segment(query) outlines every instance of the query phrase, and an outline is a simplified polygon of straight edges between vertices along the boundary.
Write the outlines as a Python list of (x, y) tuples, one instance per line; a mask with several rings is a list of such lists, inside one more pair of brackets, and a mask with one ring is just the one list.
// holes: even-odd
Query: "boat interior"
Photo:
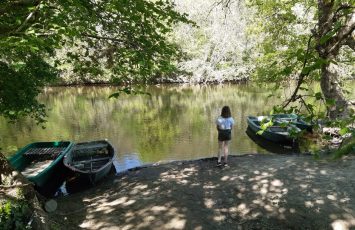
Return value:
[(72, 153), (72, 157), (70, 165), (82, 171), (92, 172), (97, 170), (104, 166), (105, 165), (112, 159), (112, 154), (113, 150), (109, 149), (112, 147), (107, 144), (103, 143), (96, 143), (98, 144), (86, 145), (80, 145), (75, 146)]
[(22, 167), (21, 172), (24, 176), (29, 177), (35, 176), (40, 173), (48, 167), (60, 154), (65, 148), (63, 147), (49, 147), (47, 148), (44, 147), (40, 148), (31, 148), (26, 151), (23, 155), (26, 159), (26, 160)]

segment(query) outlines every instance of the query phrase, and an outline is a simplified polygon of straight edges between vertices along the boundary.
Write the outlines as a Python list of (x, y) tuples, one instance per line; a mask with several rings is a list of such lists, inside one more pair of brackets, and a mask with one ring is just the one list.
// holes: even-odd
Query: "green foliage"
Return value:
[[(113, 0), (97, 2), (93, 1), (70, 0), (40, 1), (24, 0), (16, 1), (6, 0), (1, 2), (0, 13), (0, 79), (1, 83), (0, 94), (0, 114), (12, 119), (29, 115), (34, 117), (39, 122), (44, 122), (45, 108), (37, 102), (36, 98), (43, 86), (51, 82), (56, 76), (58, 67), (68, 64), (73, 67), (74, 74), (81, 75), (98, 76), (108, 74), (114, 79), (126, 82), (144, 82), (152, 80), (156, 77), (175, 71), (174, 62), (179, 58), (180, 54), (178, 47), (167, 40), (174, 24), (181, 22), (190, 23), (185, 14), (181, 14), (175, 11), (173, 3), (168, 0)], [(62, 51), (62, 57), (58, 56), (58, 51)]]
[(295, 78), (301, 74), (307, 76), (309, 79), (304, 79), (305, 83), (311, 80), (320, 80), (319, 75), (322, 67), (331, 62), (336, 62), (336, 59), (325, 59), (320, 56), (320, 50), (319, 46), (329, 43), (332, 38), (337, 34), (340, 29), (344, 27), (344, 19), (347, 14), (351, 14), (351, 10), (344, 9), (343, 17), (339, 17), (334, 16), (341, 8), (341, 6), (346, 5), (347, 1), (336, 1), (331, 9), (334, 19), (328, 31), (324, 34), (320, 34), (320, 27), (317, 25), (318, 15), (324, 13), (316, 1), (279, 1), (249, 0), (247, 2), (250, 7), (256, 8), (259, 16), (255, 18), (253, 24), (262, 28), (258, 31), (260, 36), (265, 37), (260, 44), (260, 51), (262, 54), (257, 61), (257, 65), (254, 77), (260, 81), (275, 82), (286, 81), (291, 78)]
[(30, 218), (30, 214), (28, 205), (23, 201), (22, 200), (18, 201), (12, 201), (8, 200), (8, 201), (0, 203), (0, 229), (16, 229), (20, 230), (25, 229), (31, 229), (31, 228), (28, 224)]
[(44, 105), (39, 103), (36, 99), (37, 95), (40, 93), (40, 89), (48, 82), (55, 77), (55, 72), (52, 67), (37, 56), (30, 56), (21, 63), (8, 64), (0, 61), (0, 114), (12, 120), (14, 120), (22, 116), (30, 116), (34, 118), (39, 122), (43, 122), (46, 114), (45, 112)]
[(265, 130), (270, 127), (273, 126), (273, 121), (272, 119), (270, 120), (265, 119), (261, 121), (261, 125), (260, 128), (262, 129), (257, 132), (258, 135), (262, 135)]
[[(254, 25), (261, 27), (257, 32), (264, 38), (259, 47), (261, 54), (257, 61), (254, 76), (259, 82), (277, 82), (277, 88), (290, 85), (290, 79), (296, 79), (295, 92), (289, 96), (289, 102), (274, 106), (274, 113), (288, 113), (305, 114), (305, 119), (314, 124), (321, 120), (328, 125), (340, 127), (344, 135), (350, 133), (349, 125), (354, 124), (354, 113), (350, 109), (345, 118), (338, 119), (333, 116), (332, 121), (328, 119), (330, 112), (336, 110), (342, 112), (338, 102), (344, 100), (336, 96), (334, 90), (341, 96), (342, 92), (337, 88), (329, 86), (327, 89), (324, 85), (334, 84), (324, 77), (324, 69), (331, 64), (338, 65), (350, 53), (354, 52), (339, 45), (345, 42), (339, 39), (347, 39), (339, 35), (351, 25), (349, 19), (353, 13), (353, 8), (345, 1), (294, 1), (248, 0), (248, 5), (256, 9), (259, 17), (254, 19)], [(314, 81), (322, 81), (324, 87), (316, 91), (312, 90), (309, 86)], [(333, 19), (326, 25), (319, 22), (325, 16)], [(342, 49), (341, 56), (337, 50)]]
[(343, 156), (350, 154), (355, 154), (355, 137), (353, 137), (349, 142), (337, 150), (332, 153), (333, 159), (338, 159), (342, 157)]

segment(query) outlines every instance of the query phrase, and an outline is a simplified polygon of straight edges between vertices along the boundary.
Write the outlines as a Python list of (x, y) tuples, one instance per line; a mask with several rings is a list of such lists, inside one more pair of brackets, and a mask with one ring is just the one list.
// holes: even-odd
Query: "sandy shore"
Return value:
[(94, 188), (84, 192), (57, 199), (58, 209), (50, 215), (53, 222), (58, 224), (61, 229), (120, 229), (124, 230), (137, 229), (259, 229), (355, 229), (355, 156), (332, 162), (318, 161), (309, 156), (263, 155), (230, 156), (229, 168), (217, 168), (215, 159), (209, 159), (185, 162), (175, 162), (134, 170), (118, 176), (111, 176)]

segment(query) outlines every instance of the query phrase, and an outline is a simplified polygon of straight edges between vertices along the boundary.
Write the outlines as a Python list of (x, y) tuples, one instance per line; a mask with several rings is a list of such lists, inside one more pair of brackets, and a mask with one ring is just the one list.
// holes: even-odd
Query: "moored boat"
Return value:
[(9, 158), (9, 162), (16, 170), (20, 172), (29, 180), (33, 182), (40, 187), (44, 185), (49, 179), (60, 165), (64, 156), (70, 149), (73, 145), (73, 143), (68, 141), (64, 141), (60, 142), (38, 142), (32, 143), (19, 150), (16, 154)]
[(81, 177), (88, 179), (93, 185), (108, 174), (112, 166), (114, 157), (115, 151), (112, 145), (108, 141), (104, 140), (94, 141), (78, 143), (74, 145), (74, 146), (68, 154), (66, 154), (63, 161), (65, 166), (71, 170), (76, 173)]
[(262, 131), (261, 134), (260, 135), (266, 139), (275, 142), (287, 142), (294, 141), (294, 137), (290, 134), (292, 128), (294, 132), (298, 132), (301, 130), (300, 129), (294, 126), (293, 127), (281, 126), (274, 125), (269, 127), (264, 130), (263, 131), (261, 127), (263, 119), (267, 119), (267, 117), (263, 116), (255, 117), (257, 116), (248, 116), (247, 119), (248, 125), (252, 131), (253, 130), (256, 134), (257, 132)]
[(272, 153), (283, 154), (297, 154), (301, 152), (299, 148), (299, 146), (298, 142), (283, 143), (279, 143), (266, 139), (260, 135), (259, 135), (249, 127), (248, 127), (246, 131), (247, 136), (256, 144), (261, 148), (267, 151)]

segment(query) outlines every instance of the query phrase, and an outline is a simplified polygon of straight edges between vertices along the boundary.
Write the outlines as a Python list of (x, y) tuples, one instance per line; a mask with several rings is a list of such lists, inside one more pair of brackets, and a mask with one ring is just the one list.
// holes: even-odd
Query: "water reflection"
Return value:
[(150, 86), (144, 89), (152, 95), (124, 95), (116, 99), (108, 99), (109, 95), (116, 90), (112, 87), (59, 87), (47, 88), (39, 99), (50, 108), (46, 130), (39, 127), (27, 120), (23, 120), (15, 124), (10, 124), (0, 117), (0, 147), (6, 152), (13, 153), (17, 148), (36, 141), (71, 140), (77, 142), (88, 141), (98, 139), (109, 139), (117, 150), (118, 166), (126, 169), (144, 163), (151, 163), (159, 161), (193, 159), (215, 156), (217, 149), (217, 134), (214, 120), (218, 116), (223, 105), (229, 105), (237, 124), (233, 130), (233, 138), (230, 148), (231, 154), (260, 153), (270, 153), (267, 149), (261, 147), (250, 139), (245, 132), (247, 126), (246, 117), (251, 114), (265, 114), (277, 101), (273, 98), (269, 100), (267, 96), (273, 91), (267, 88), (249, 84), (241, 85), (185, 86)]

